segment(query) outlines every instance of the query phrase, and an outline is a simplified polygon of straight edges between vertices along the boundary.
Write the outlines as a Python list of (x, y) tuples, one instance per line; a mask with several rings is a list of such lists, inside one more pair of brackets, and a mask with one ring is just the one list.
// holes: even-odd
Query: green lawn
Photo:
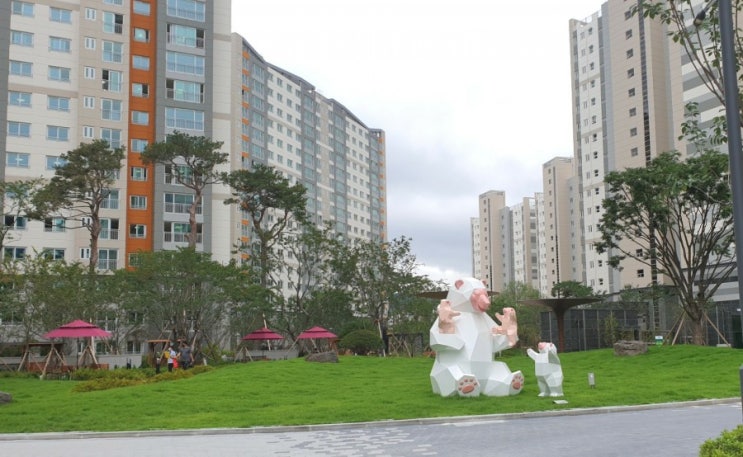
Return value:
[[(617, 358), (610, 349), (561, 354), (566, 405), (555, 405), (550, 398), (539, 398), (532, 361), (519, 350), (507, 351), (502, 359), (514, 370), (522, 369), (527, 383), (521, 394), (513, 397), (443, 398), (432, 393), (429, 376), (433, 362), (432, 358), (362, 357), (343, 356), (337, 364), (310, 363), (302, 359), (228, 365), (187, 379), (90, 392), (72, 392), (78, 381), (55, 381), (30, 378), (0, 378), (0, 390), (13, 394), (14, 402), (0, 407), (0, 433), (71, 431), (104, 431), (241, 427), (334, 423), (555, 410), (604, 406), (633, 405), (740, 396), (739, 371), (743, 358), (743, 350), (690, 346), (650, 347), (647, 355)], [(596, 389), (588, 388), (588, 372), (595, 373)]]

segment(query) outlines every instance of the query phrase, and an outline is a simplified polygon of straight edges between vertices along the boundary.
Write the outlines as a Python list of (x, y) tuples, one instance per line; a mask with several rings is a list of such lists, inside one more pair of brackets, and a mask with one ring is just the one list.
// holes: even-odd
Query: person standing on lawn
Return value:
[(167, 351), (167, 357), (168, 371), (171, 372), (173, 371), (175, 360), (177, 356), (177, 354), (172, 345), (170, 345)]
[(187, 344), (181, 343), (180, 351), (179, 356), (179, 364), (183, 369), (187, 369), (192, 366), (193, 362), (193, 357), (191, 349)]

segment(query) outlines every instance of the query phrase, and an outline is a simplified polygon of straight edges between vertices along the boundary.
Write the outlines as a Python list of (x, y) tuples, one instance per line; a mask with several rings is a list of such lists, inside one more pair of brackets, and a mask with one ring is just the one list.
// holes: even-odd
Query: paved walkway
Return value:
[(311, 426), (139, 432), (0, 434), (0, 456), (27, 457), (45, 456), (106, 457), (152, 457), (166, 455), (189, 457), (248, 455), (253, 456), (350, 457), (443, 456), (462, 454), (465, 449), (467, 455), (546, 457), (605, 457), (616, 456), (697, 457), (699, 447), (704, 440), (718, 436), (721, 431), (741, 425), (741, 404), (739, 398), (643, 406), (582, 409), (554, 412), (474, 416)]

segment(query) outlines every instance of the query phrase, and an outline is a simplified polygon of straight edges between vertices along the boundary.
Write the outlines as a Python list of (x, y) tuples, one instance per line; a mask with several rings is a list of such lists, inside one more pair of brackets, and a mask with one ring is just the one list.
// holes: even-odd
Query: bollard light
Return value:
[(595, 388), (595, 376), (593, 372), (589, 372), (588, 375), (588, 384), (590, 388)]

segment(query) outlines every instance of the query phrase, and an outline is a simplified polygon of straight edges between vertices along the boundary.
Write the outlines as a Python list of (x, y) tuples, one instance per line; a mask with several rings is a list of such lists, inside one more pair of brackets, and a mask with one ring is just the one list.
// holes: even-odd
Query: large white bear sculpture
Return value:
[(501, 321), (499, 326), (486, 312), (490, 305), (490, 299), (482, 282), (473, 278), (458, 279), (449, 291), (446, 299), (442, 300), (438, 308), (439, 316), (430, 329), (430, 346), (437, 354), (430, 376), (433, 392), (445, 397), (456, 395), (469, 397), (482, 395), (493, 396), (517, 395), (523, 387), (524, 379), (521, 371), (511, 372), (505, 363), (493, 360), (494, 354), (515, 345), (518, 340), (516, 317), (514, 308), (504, 308), (503, 314), (496, 314), (496, 318)]

